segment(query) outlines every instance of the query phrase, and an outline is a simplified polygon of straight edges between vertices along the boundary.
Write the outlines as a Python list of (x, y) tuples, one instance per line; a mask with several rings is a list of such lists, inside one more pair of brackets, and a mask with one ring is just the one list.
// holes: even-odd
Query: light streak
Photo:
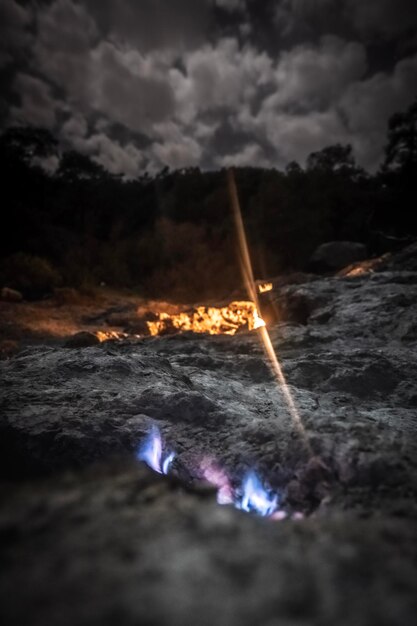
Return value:
[[(244, 225), (241, 211), (237, 188), (233, 169), (228, 169), (228, 187), (232, 210), (238, 241), (241, 265), (241, 269), (247, 292), (254, 303), (259, 314), (261, 313), (259, 303), (258, 293), (254, 277), (251, 259)], [(263, 343), (264, 349), (275, 377), (281, 389), (294, 425), (302, 440), (309, 455), (313, 457), (313, 453), (300, 415), (293, 398), (277, 355), (272, 343), (268, 330), (265, 326), (260, 326), (258, 330)]]

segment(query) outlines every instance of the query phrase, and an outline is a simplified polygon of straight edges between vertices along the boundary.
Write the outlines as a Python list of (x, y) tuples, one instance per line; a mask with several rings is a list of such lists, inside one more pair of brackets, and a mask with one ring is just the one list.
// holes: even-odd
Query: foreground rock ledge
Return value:
[(415, 573), (410, 552), (415, 550), (415, 533), (405, 520), (389, 518), (358, 519), (354, 513), (317, 516), (304, 521), (274, 523), (245, 514), (228, 507), (219, 507), (212, 500), (185, 493), (177, 487), (138, 468), (109, 467), (104, 471), (92, 471), (19, 487), (0, 516), (2, 559), (1, 606), (5, 624), (33, 625), (58, 624), (65, 626), (77, 624), (157, 624), (218, 626), (266, 624), (400, 624), (411, 625), (415, 607)]
[[(410, 252), (372, 274), (350, 278), (326, 278), (282, 288), (271, 296), (283, 310), (286, 302), (302, 297), (309, 313), (302, 323), (279, 324), (270, 330), (317, 460), (310, 461), (288, 414), (283, 398), (265, 363), (257, 335), (206, 337), (189, 334), (73, 349), (32, 347), (1, 364), (0, 466), (3, 478), (0, 484), (0, 605), (6, 624), (32, 625), (65, 624), (241, 625), (310, 624), (406, 625), (414, 623), (417, 593), (416, 550), (417, 271)], [(305, 520), (274, 523), (216, 505), (212, 496), (183, 491), (196, 480), (200, 462), (206, 454), (218, 459), (236, 481), (253, 465), (283, 497), (286, 506), (309, 513)], [(180, 482), (158, 478), (133, 461), (138, 444), (154, 422), (177, 453), (176, 469)], [(126, 459), (114, 465), (114, 456)]]

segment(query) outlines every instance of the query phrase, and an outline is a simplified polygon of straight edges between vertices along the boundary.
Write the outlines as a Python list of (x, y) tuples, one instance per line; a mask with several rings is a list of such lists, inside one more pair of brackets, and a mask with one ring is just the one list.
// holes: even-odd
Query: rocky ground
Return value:
[[(305, 440), (289, 414), (284, 396), (266, 362), (257, 331), (229, 337), (186, 334), (108, 342), (85, 348), (69, 348), (59, 344), (29, 346), (1, 363), (0, 482), (0, 615), (3, 623), (22, 626), (114, 624), (240, 626), (414, 624), (417, 605), (417, 357), (417, 250), (414, 246), (366, 271), (354, 271), (276, 288), (264, 297), (264, 306), (277, 322), (269, 329), (305, 430)], [(203, 464), (211, 458), (228, 473), (235, 487), (248, 469), (255, 468), (280, 498), (280, 508), (289, 515), (285, 521), (272, 521), (217, 504), (214, 493), (201, 484)], [(169, 448), (177, 453), (170, 477), (160, 477), (136, 461), (137, 449), (153, 425), (158, 425)], [(294, 512), (305, 514), (303, 519), (293, 519)]]

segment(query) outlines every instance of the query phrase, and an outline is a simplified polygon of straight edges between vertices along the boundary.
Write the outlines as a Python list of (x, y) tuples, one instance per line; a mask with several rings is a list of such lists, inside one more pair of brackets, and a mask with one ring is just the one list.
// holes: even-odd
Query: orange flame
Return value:
[(153, 321), (146, 321), (150, 334), (154, 336), (172, 331), (182, 332), (189, 331), (200, 333), (207, 333), (212, 335), (223, 334), (234, 335), (239, 329), (244, 328), (250, 331), (264, 326), (264, 322), (260, 317), (254, 303), (243, 301), (237, 301), (223, 307), (211, 307), (199, 306), (192, 310), (171, 314), (164, 312), (157, 313), (157, 319)]
[(258, 289), (260, 294), (266, 293), (272, 291), (273, 287), (273, 284), (271, 283), (259, 283), (258, 285)]

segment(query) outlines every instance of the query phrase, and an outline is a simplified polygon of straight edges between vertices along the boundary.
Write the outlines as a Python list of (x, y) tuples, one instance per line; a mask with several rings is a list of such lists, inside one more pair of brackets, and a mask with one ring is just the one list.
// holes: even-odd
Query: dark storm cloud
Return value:
[(167, 119), (174, 111), (174, 95), (170, 86), (162, 75), (158, 75), (158, 65), (149, 64), (133, 51), (122, 52), (110, 43), (102, 43), (95, 51), (92, 62), (95, 76), (92, 88), (92, 93), (95, 109), (105, 114), (110, 120), (121, 123), (134, 130), (140, 131), (151, 130), (153, 124)]
[(27, 74), (19, 73), (16, 77), (14, 84), (16, 91), (20, 93), (21, 99), (21, 106), (12, 108), (12, 113), (16, 121), (20, 121), (34, 125), (49, 128), (53, 128), (55, 124), (56, 120), (55, 112), (57, 108), (57, 103), (52, 96), (50, 87), (43, 81)]
[(83, 6), (77, 5), (70, 0), (57, 0), (52, 5), (39, 12), (36, 43), (33, 49), (36, 68), (52, 83), (59, 89), (64, 90), (70, 107), (87, 113), (92, 111), (101, 113), (113, 122), (118, 122), (133, 130), (149, 130), (152, 124), (164, 119), (173, 112), (174, 101), (172, 90), (159, 69), (157, 60), (146, 59), (133, 47), (120, 47), (112, 42), (99, 39), (95, 22)]
[(53, 128), (65, 143), (91, 156), (111, 171), (134, 176), (146, 167), (153, 172), (166, 165), (172, 168), (193, 166), (216, 167), (230, 164), (283, 166), (291, 159), (303, 161), (310, 152), (335, 142), (352, 143), (361, 165), (376, 168), (382, 154), (388, 116), (412, 103), (417, 74), (416, 33), (417, 14), (412, 0), (263, 0), (101, 0), (54, 0), (21, 4), (13, 0), (0, 0), (1, 27), (3, 32), (0, 66), (8, 67), (9, 123), (29, 123)]
[(20, 55), (30, 43), (31, 37), (26, 28), (31, 23), (32, 15), (30, 9), (24, 7), (16, 3), (9, 0), (0, 0), (0, 69), (13, 62), (16, 56)]
[(104, 36), (126, 41), (142, 52), (164, 48), (174, 48), (179, 51), (198, 44), (207, 37), (210, 19), (210, 0), (148, 0), (135, 1), (131, 0), (86, 0), (85, 4), (95, 18), (100, 29)]
[(97, 31), (95, 23), (84, 7), (69, 0), (57, 0), (37, 10), (36, 21), (36, 36), (33, 48), (33, 54), (32, 65), (34, 70), (39, 72), (55, 85), (65, 91), (70, 103), (89, 100), (89, 90), (93, 76), (90, 58), (94, 45), (97, 40)]
[(275, 14), (276, 22), (281, 28), (284, 33), (301, 30), (306, 34), (341, 31), (364, 34), (369, 38), (383, 36), (388, 37), (409, 31), (417, 25), (417, 14), (415, 0), (278, 0), (271, 3), (275, 8)]
[(346, 16), (351, 15), (353, 23), (358, 30), (364, 32), (368, 35), (389, 37), (409, 32), (417, 25), (417, 9), (415, 0), (368, 0), (365, 2), (361, 0), (346, 0)]

